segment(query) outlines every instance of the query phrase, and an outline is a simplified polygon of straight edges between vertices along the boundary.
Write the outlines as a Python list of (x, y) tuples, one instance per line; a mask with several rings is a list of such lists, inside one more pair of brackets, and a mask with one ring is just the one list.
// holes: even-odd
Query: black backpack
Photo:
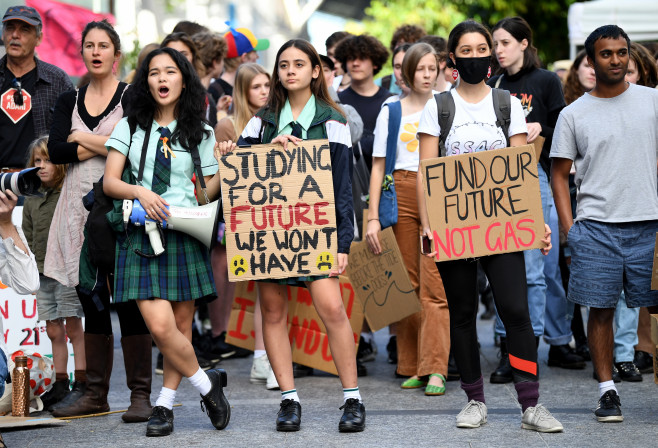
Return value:
[[(438, 110), (438, 122), (440, 127), (439, 146), (439, 155), (443, 158), (446, 154), (445, 142), (451, 129), (455, 114), (455, 105), (454, 100), (450, 91), (446, 91), (434, 95)], [(506, 140), (508, 146), (509, 144), (509, 138), (508, 133), (511, 120), (511, 101), (510, 92), (504, 89), (492, 88), (492, 99), (497, 120), (496, 125), (501, 128)]]

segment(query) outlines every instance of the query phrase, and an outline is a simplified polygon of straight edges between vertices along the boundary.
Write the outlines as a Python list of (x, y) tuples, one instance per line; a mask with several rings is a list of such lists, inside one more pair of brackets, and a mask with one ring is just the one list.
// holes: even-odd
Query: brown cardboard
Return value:
[[(545, 142), (545, 138), (541, 136), (537, 136), (537, 138), (533, 141), (532, 145), (534, 146), (537, 160), (539, 160), (540, 159), (543, 148)], [(547, 149), (550, 151), (550, 148)]]
[(67, 421), (48, 417), (17, 417), (9, 415), (0, 417), (0, 428), (4, 429), (37, 426), (48, 425), (60, 425), (67, 424)]
[(653, 263), (652, 267), (651, 290), (658, 290), (658, 232), (656, 235), (656, 241), (654, 251)]
[(337, 243), (335, 209), (329, 144), (327, 139), (303, 141), (298, 148), (289, 143), (286, 151), (280, 144), (256, 145), (237, 149), (221, 158), (219, 165), (226, 226), (226, 241), (230, 282), (266, 278), (280, 278), (329, 274), (335, 263)]
[(379, 237), (382, 253), (376, 256), (372, 253), (366, 241), (352, 244), (350, 251), (347, 272), (351, 282), (364, 307), (365, 317), (372, 331), (376, 331), (402, 319), (421, 310), (419, 300), (411, 283), (393, 231), (390, 227), (380, 232)]
[(653, 360), (654, 364), (654, 382), (658, 385), (658, 314), (651, 314), (651, 338), (653, 343), (656, 347), (654, 353)]
[[(326, 330), (314, 307), (310, 294), (306, 288), (292, 287), (287, 287), (289, 304), (288, 313), (288, 329), (289, 341), (292, 347), (293, 361), (308, 366), (331, 373), (337, 373), (329, 347)], [(255, 282), (239, 282), (236, 286), (235, 296), (227, 333), (226, 342), (235, 345), (252, 350), (254, 349), (253, 317), (254, 305), (256, 301), (256, 291)], [(356, 347), (363, 322), (363, 308), (350, 283), (348, 278), (341, 276), (339, 282), (344, 306), (352, 329)]]
[(533, 144), (517, 147), (425, 160), (421, 162), (424, 193), (437, 261), (442, 261), (483, 256), (545, 247), (541, 240), (545, 232), (538, 177), (536, 152)]

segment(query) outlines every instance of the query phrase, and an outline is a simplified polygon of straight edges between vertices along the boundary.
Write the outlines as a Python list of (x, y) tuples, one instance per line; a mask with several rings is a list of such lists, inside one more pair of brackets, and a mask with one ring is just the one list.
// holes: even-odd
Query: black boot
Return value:
[(201, 408), (206, 412), (215, 428), (219, 430), (224, 429), (229, 423), (231, 413), (229, 403), (224, 394), (223, 389), (227, 384), (227, 378), (226, 371), (222, 369), (212, 369), (206, 372), (211, 382), (212, 386), (211, 390), (205, 396), (201, 396)]
[(155, 406), (152, 410), (152, 414), (148, 420), (146, 434), (147, 437), (169, 436), (173, 431), (173, 419), (174, 421), (173, 411), (161, 406)]
[(491, 375), (490, 379), (490, 383), (497, 384), (502, 384), (509, 383), (513, 381), (513, 371), (509, 359), (509, 354), (506, 342), (506, 338), (501, 337), (500, 352), (501, 358), (499, 364), (497, 368)]
[(56, 381), (49, 390), (43, 393), (40, 397), (42, 400), (44, 409), (51, 411), (50, 407), (61, 401), (69, 392), (69, 388), (70, 382), (68, 378), (62, 380)]
[(564, 368), (565, 369), (584, 369), (586, 366), (585, 360), (580, 356), (567, 344), (563, 345), (551, 345), (549, 350), (548, 359), (548, 366)]
[(281, 402), (279, 411), (277, 415), (276, 426), (277, 431), (286, 432), (299, 431), (301, 422), (301, 414), (302, 416), (301, 404), (297, 401), (290, 399), (286, 399)]
[(362, 432), (365, 428), (365, 423), (366, 413), (365, 408), (362, 402), (355, 398), (351, 398), (346, 400), (345, 404), (339, 408), (344, 411), (339, 423), (339, 432)]

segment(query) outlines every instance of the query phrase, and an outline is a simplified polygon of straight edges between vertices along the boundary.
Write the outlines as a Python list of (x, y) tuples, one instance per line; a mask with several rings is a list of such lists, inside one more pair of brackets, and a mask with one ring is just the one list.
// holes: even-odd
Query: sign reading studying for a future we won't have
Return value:
[(289, 142), (287, 149), (278, 144), (255, 145), (250, 147), (239, 147), (221, 158), (219, 165), (226, 226), (226, 241), (229, 276), (229, 281), (237, 281), (266, 278), (280, 278), (329, 274), (336, 264), (337, 246), (336, 224), (330, 149), (327, 139), (302, 141), (298, 147)]
[(545, 247), (541, 240), (545, 232), (538, 176), (537, 160), (534, 145), (522, 146), (426, 160), (421, 163), (426, 206), (433, 237), (433, 246), (437, 261), (444, 261), (518, 251)]

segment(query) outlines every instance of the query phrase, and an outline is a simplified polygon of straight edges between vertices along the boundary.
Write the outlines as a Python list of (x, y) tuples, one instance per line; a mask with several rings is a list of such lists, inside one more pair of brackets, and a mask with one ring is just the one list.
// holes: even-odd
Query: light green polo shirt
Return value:
[(302, 139), (307, 139), (307, 132), (311, 124), (316, 112), (316, 103), (315, 96), (312, 94), (310, 98), (304, 107), (297, 120), (293, 119), (291, 107), (288, 98), (286, 101), (282, 109), (279, 117), (278, 132), (277, 136), (279, 135), (292, 133), (292, 123), (296, 121), (302, 127)]
[[(195, 186), (191, 180), (194, 173), (194, 164), (190, 153), (181, 146), (179, 142), (173, 143), (168, 143), (176, 157), (172, 157), (171, 164), (170, 186), (161, 197), (171, 205), (186, 207), (193, 207), (198, 205), (195, 195)], [(143, 129), (138, 126), (130, 141), (130, 129), (127, 118), (123, 118), (117, 125), (105, 145), (108, 150), (114, 149), (129, 157), (133, 174), (137, 178), (145, 133)], [(214, 157), (215, 138), (211, 127), (204, 124), (205, 129), (210, 130), (210, 136), (204, 139), (198, 147), (201, 163), (201, 170), (204, 176), (214, 175), (218, 169), (217, 161)], [(151, 189), (157, 144), (161, 135), (158, 131), (160, 125), (154, 120), (151, 126), (142, 183), (145, 188)], [(175, 120), (167, 126), (173, 135), (176, 128), (177, 121)]]

